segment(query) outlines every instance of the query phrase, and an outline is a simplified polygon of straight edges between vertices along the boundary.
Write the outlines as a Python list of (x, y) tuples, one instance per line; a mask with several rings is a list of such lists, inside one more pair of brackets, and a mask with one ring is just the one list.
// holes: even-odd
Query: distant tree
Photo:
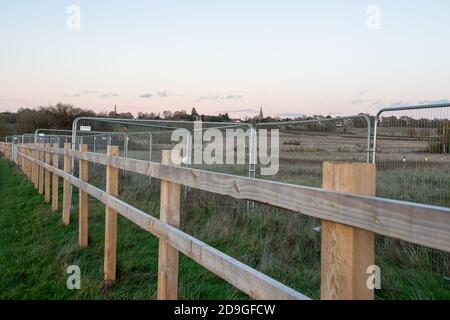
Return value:
[(194, 108), (192, 108), (190, 116), (190, 120), (189, 118), (190, 121), (195, 121), (199, 119), (200, 119), (200, 117), (197, 111), (196, 110), (195, 106)]
[(172, 116), (172, 112), (168, 110), (164, 111), (163, 112), (163, 118), (166, 119), (170, 119)]
[(127, 119), (134, 119), (134, 116), (129, 112), (125, 113), (122, 113), (118, 114), (118, 118)]
[(229, 113), (223, 113), (225, 114), (219, 113), (219, 115), (215, 116), (207, 115), (203, 115), (201, 116), (201, 120), (207, 122), (230, 122), (231, 120), (228, 114)]
[(96, 116), (94, 111), (73, 107), (73, 105), (69, 105), (58, 103), (57, 105), (45, 107), (41, 106), (37, 108), (29, 109), (31, 108), (20, 108), (17, 113), (17, 132), (18, 134), (35, 132), (34, 131), (39, 128), (58, 129), (64, 129), (71, 130), (73, 121), (77, 118), (84, 116)]
[(145, 113), (139, 112), (138, 115), (137, 119), (148, 120), (160, 120), (161, 118), (159, 112), (158, 114), (152, 113)]
[(190, 117), (185, 110), (180, 110), (182, 111), (175, 111), (170, 119), (170, 120), (179, 121), (183, 121), (190, 120)]

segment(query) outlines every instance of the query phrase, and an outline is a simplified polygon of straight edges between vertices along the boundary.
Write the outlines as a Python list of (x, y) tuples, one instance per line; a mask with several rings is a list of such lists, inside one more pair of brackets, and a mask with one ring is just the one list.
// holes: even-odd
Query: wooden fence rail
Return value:
[[(116, 224), (114, 212), (120, 214), (160, 239), (158, 282), (158, 299), (177, 299), (178, 252), (181, 252), (255, 299), (308, 299), (308, 297), (249, 267), (178, 229), (179, 219), (179, 186), (183, 185), (240, 199), (252, 200), (324, 220), (322, 232), (322, 282), (321, 298), (326, 299), (373, 299), (373, 291), (364, 288), (361, 283), (367, 279), (366, 266), (373, 261), (373, 234), (375, 233), (450, 252), (450, 209), (373, 197), (375, 190), (375, 165), (324, 163), (324, 189), (307, 187), (173, 166), (167, 160), (162, 164), (119, 157), (113, 148), (106, 154), (86, 152), (82, 147), (80, 151), (72, 150), (67, 146), (63, 149), (29, 145), (21, 145), (17, 154), (25, 164), (20, 167), (31, 168), (30, 179), (36, 184), (36, 166), (64, 179), (64, 204), (69, 203), (70, 192), (66, 192), (71, 185), (80, 189), (80, 194), (90, 195), (106, 205), (105, 252), (105, 280), (113, 281), (115, 277)], [(161, 221), (117, 198), (117, 173), (119, 169), (161, 179)], [(89, 184), (82, 168), (88, 162), (106, 165), (108, 170), (106, 192)], [(38, 154), (64, 155), (64, 170), (45, 162)], [(80, 178), (70, 175), (71, 158), (80, 160)], [(82, 242), (81, 232), (85, 232), (87, 238), (87, 210), (85, 226), (80, 224), (80, 246), (86, 246), (88, 241)], [(63, 205), (63, 223), (70, 223), (70, 209)], [(0, 153), (7, 155), (7, 146), (0, 144)]]

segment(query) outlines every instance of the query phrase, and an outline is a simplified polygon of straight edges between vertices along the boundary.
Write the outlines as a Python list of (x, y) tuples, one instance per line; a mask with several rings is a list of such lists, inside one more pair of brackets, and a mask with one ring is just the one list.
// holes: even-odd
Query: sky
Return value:
[(371, 1), (359, 0), (273, 1), (233, 0), (147, 1), (65, 0), (13, 1), (0, 0), (0, 111), (14, 111), (21, 107), (33, 107), (61, 102), (98, 111), (111, 111), (116, 104), (119, 112), (155, 112), (196, 109), (205, 114), (229, 112), (231, 116), (256, 115), (262, 106), (265, 115), (293, 116), (303, 114), (351, 115), (362, 112), (374, 114), (380, 107), (450, 101), (450, 0), (421, 0)]

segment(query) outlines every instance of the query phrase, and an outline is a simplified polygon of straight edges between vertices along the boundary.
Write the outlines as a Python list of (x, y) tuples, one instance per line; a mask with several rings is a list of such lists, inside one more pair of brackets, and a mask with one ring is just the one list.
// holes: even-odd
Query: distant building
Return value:
[(260, 107), (260, 110), (258, 118), (259, 120), (263, 120), (264, 118), (263, 114), (262, 107)]

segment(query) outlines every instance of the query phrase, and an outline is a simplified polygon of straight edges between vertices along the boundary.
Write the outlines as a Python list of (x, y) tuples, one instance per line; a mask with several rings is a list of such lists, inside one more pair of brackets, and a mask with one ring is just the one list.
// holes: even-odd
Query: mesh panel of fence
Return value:
[[(182, 158), (182, 166), (237, 175), (250, 175), (251, 167), (250, 162), (252, 126), (244, 123), (202, 122), (200, 128), (199, 123), (183, 121), (165, 121), (105, 118), (78, 118), (73, 125), (73, 147), (77, 148), (80, 143), (87, 144), (90, 152), (106, 153), (108, 145), (115, 145), (119, 147), (119, 156), (161, 163), (162, 150), (171, 150), (177, 145), (183, 145)], [(148, 212), (158, 212), (160, 188), (160, 183), (155, 179), (128, 172), (121, 172), (119, 196), (126, 201)], [(225, 137), (228, 130), (241, 130), (245, 132), (250, 130), (249, 139), (245, 140), (242, 145), (225, 146), (226, 149), (243, 148), (245, 155), (243, 161), (227, 165), (225, 160), (211, 165), (207, 165), (197, 159), (207, 147), (219, 141), (214, 140), (204, 141), (203, 137), (208, 128)], [(211, 206), (218, 210), (225, 209), (229, 210), (231, 207), (246, 208), (246, 201), (227, 201), (220, 195), (207, 194), (183, 186), (182, 191), (182, 210), (187, 210), (187, 207), (194, 207), (201, 203), (205, 207)], [(90, 164), (90, 182), (104, 189), (105, 183), (105, 168), (98, 165)], [(74, 162), (74, 169), (76, 172), (78, 164)], [(224, 150), (224, 160), (228, 150)], [(178, 139), (172, 138), (175, 133)]]
[(450, 207), (450, 202), (450, 104), (442, 105), (392, 108), (381, 110), (377, 116), (376, 137), (374, 142), (375, 152), (374, 161), (377, 165), (377, 195), (384, 197), (436, 205)]
[(334, 161), (369, 162), (370, 139), (371, 125), (370, 118), (365, 115), (343, 117), (268, 123), (260, 122), (256, 127), (258, 135), (264, 134), (260, 129), (279, 129), (279, 169), (276, 175), (262, 176), (259, 170), (261, 166), (258, 161), (257, 174), (260, 178), (317, 187), (321, 187), (322, 181), (322, 161)]

